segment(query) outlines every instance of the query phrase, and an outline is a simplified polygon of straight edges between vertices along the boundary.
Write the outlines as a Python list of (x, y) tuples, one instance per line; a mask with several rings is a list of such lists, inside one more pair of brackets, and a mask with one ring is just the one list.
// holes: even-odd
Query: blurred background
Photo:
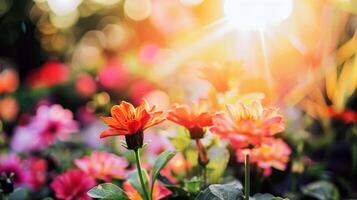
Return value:
[[(257, 93), (264, 93), (263, 104), (278, 106), (286, 116), (288, 127), (286, 138), (294, 149), (295, 174), (302, 173), (304, 155), (308, 155), (317, 162), (321, 161), (321, 168), (316, 167), (312, 173), (319, 173), (300, 181), (315, 179), (319, 176), (329, 176), (340, 180), (336, 181), (343, 196), (356, 196), (357, 142), (357, 92), (357, 0), (249, 0), (36, 0), (0, 0), (0, 130), (3, 146), (7, 147), (5, 141), (12, 137), (17, 126), (25, 124), (40, 105), (59, 104), (71, 110), (82, 128), (95, 127), (91, 132), (104, 127), (100, 125), (90, 126), (98, 121), (96, 116), (107, 113), (109, 108), (120, 100), (126, 100), (138, 105), (143, 97), (161, 109), (168, 109), (173, 102), (185, 103), (202, 97), (209, 98), (212, 94), (211, 85), (226, 91), (223, 80), (234, 86), (223, 98), (229, 102)], [(226, 66), (225, 70), (220, 72), (220, 79), (211, 78), (219, 72), (213, 70), (218, 66)], [(274, 191), (286, 191), (280, 186)], [(203, 77), (202, 72), (213, 73)], [(96, 137), (92, 132), (92, 139)]]

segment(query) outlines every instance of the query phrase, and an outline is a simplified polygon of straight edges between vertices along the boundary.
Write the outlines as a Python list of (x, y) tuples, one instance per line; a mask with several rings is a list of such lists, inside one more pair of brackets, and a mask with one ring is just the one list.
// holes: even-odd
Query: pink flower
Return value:
[(32, 117), (28, 125), (15, 128), (15, 134), (13, 138), (11, 143), (11, 147), (16, 151), (30, 151), (43, 149), (52, 144), (57, 140), (65, 141), (69, 139), (70, 135), (78, 130), (77, 122), (73, 120), (73, 116), (71, 111), (63, 108), (61, 105), (54, 105), (50, 106), (42, 105), (37, 110), (36, 116)]
[(95, 151), (89, 156), (85, 156), (80, 159), (76, 159), (74, 162), (77, 167), (85, 173), (91, 177), (103, 180), (107, 182), (111, 181), (112, 178), (120, 179), (124, 179), (127, 174), (126, 168), (128, 167), (128, 162), (123, 158), (110, 153), (97, 151)]
[(74, 199), (81, 200), (90, 200), (91, 198), (86, 194), (90, 189), (96, 185), (96, 183), (94, 179), (83, 172), (79, 170), (74, 170), (72, 169), (56, 177), (52, 182), (50, 186), (54, 190), (55, 194), (55, 197), (59, 199), (70, 200)]
[(97, 88), (96, 83), (93, 77), (88, 74), (79, 74), (75, 83), (75, 86), (76, 90), (80, 96), (87, 97), (89, 97), (95, 93)]
[(261, 145), (252, 149), (248, 149), (242, 150), (238, 149), (236, 150), (237, 160), (244, 163), (244, 154), (247, 153), (250, 155), (250, 159), (251, 163), (256, 163), (258, 167), (262, 169), (265, 176), (269, 176), (271, 173), (271, 167), (280, 170), (285, 170), (288, 162), (291, 151), (290, 147), (281, 139), (268, 138), (270, 139), (265, 139)]
[(116, 59), (112, 59), (108, 60), (105, 66), (100, 70), (98, 75), (100, 84), (104, 87), (108, 89), (121, 89), (126, 86), (126, 85), (128, 78), (128, 72), (126, 69), (120, 61)]
[(21, 158), (15, 154), (10, 154), (6, 155), (0, 155), (0, 174), (4, 173), (8, 175), (9, 176), (12, 172), (14, 175), (13, 179), (15, 186), (21, 186), (26, 185), (26, 182), (28, 178), (27, 175), (25, 168), (23, 167)]

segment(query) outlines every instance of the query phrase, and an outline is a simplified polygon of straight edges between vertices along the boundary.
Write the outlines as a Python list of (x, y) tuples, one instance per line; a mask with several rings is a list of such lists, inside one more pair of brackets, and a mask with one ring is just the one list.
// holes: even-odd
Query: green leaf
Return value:
[(338, 200), (341, 198), (337, 189), (332, 183), (325, 181), (319, 181), (307, 185), (302, 188), (302, 191), (304, 195), (316, 198), (316, 199), (323, 200), (329, 199), (330, 200)]
[(96, 198), (106, 200), (115, 200), (120, 199), (125, 200), (129, 200), (128, 196), (125, 193), (121, 188), (114, 184), (110, 183), (103, 183), (93, 188), (87, 192), (87, 195), (93, 198)]
[(240, 185), (236, 182), (232, 182), (234, 183), (222, 184), (215, 184), (211, 185), (203, 191), (199, 193), (197, 197), (196, 196), (196, 200), (243, 200), (244, 198), (242, 190), (240, 189)]
[(219, 183), (226, 168), (229, 160), (230, 155), (228, 150), (224, 147), (214, 146), (208, 150), (208, 156), (210, 161), (209, 162), (207, 166), (208, 170), (208, 178), (210, 183)]
[[(129, 175), (128, 180), (131, 185), (139, 192), (142, 198), (146, 197), (145, 196), (145, 194), (143, 190), (140, 182), (139, 175), (137, 170), (135, 170)], [(146, 191), (149, 191), (149, 188), (148, 175), (145, 169), (142, 169), (143, 179)]]
[(157, 178), (160, 173), (160, 172), (173, 157), (175, 156), (176, 152), (174, 151), (164, 151), (159, 155), (154, 164), (152, 174), (152, 181), (151, 190), (150, 194), (152, 195), (153, 190), (154, 186), (154, 184)]
[(269, 193), (262, 194), (258, 193), (259, 194), (255, 194), (252, 198), (252, 200), (288, 200), (286, 199), (285, 199), (281, 197), (276, 197), (271, 194), (267, 194)]
[(195, 176), (194, 178), (193, 176), (193, 178), (189, 180), (185, 180), (184, 182), (184, 186), (185, 190), (186, 190), (190, 193), (196, 194), (197, 193), (201, 190), (200, 189), (202, 182), (199, 178)]
[(28, 188), (24, 187), (18, 187), (20, 188), (16, 188), (10, 195), (9, 198), (12, 200), (17, 200), (28, 199), (30, 192), (30, 190)]

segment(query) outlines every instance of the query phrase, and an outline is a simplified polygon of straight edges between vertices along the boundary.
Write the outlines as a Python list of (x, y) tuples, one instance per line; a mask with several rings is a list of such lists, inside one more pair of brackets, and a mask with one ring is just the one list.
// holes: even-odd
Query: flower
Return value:
[(31, 73), (28, 80), (30, 86), (35, 88), (40, 87), (50, 87), (64, 82), (68, 79), (69, 75), (69, 70), (68, 66), (58, 61), (50, 61), (46, 63), (41, 67), (41, 68)]
[(232, 82), (236, 81), (241, 76), (243, 71), (241, 65), (241, 63), (235, 62), (227, 62), (223, 64), (221, 63), (214, 63), (208, 66), (201, 68), (200, 73), (201, 74), (199, 74), (202, 79), (206, 80), (219, 92), (226, 92), (231, 89), (232, 85), (233, 85)]
[[(172, 192), (168, 189), (159, 183), (157, 182), (155, 182), (153, 191), (152, 196), (152, 200), (160, 200), (165, 198), (169, 196)], [(127, 181), (123, 183), (123, 188), (125, 192), (128, 196), (130, 200), (143, 200), (138, 191)]]
[(253, 101), (249, 103), (238, 102), (235, 106), (227, 105), (227, 112), (217, 114), (214, 119), (214, 126), (210, 130), (214, 133), (230, 140), (232, 145), (236, 148), (244, 148), (250, 145), (255, 145), (259, 144), (262, 139), (275, 135), (277, 133), (282, 132), (285, 128), (282, 115), (278, 114), (278, 109), (273, 107), (265, 108), (261, 105), (260, 101)]
[(287, 164), (289, 160), (289, 155), (291, 154), (291, 150), (287, 144), (281, 139), (268, 138), (264, 140), (262, 145), (252, 148), (254, 149), (237, 150), (236, 153), (238, 161), (244, 162), (244, 154), (247, 153), (250, 155), (250, 159), (251, 163), (256, 163), (259, 168), (263, 169), (263, 174), (268, 177), (271, 173), (271, 167), (282, 171), (286, 169)]
[(6, 155), (0, 155), (0, 175), (4, 173), (9, 177), (12, 173), (14, 175), (13, 177), (13, 181), (15, 185), (15, 186), (19, 186), (26, 185), (27, 175), (26, 171), (22, 164), (22, 159), (18, 156), (15, 154), (8, 154)]
[(32, 117), (29, 123), (25, 126), (20, 126), (15, 129), (15, 134), (11, 142), (11, 147), (16, 151), (31, 151), (43, 149), (58, 140), (64, 141), (69, 139), (71, 133), (78, 131), (78, 126), (77, 122), (73, 120), (73, 115), (71, 111), (63, 108), (61, 105), (54, 105), (50, 106), (42, 105), (37, 110), (36, 116)]
[(83, 74), (78, 75), (77, 80), (76, 78), (75, 86), (76, 90), (81, 96), (85, 97), (89, 97), (93, 95), (96, 91), (97, 88), (96, 83), (94, 79), (91, 75), (83, 73)]
[(192, 139), (198, 139), (203, 138), (204, 134), (204, 128), (214, 125), (212, 120), (215, 113), (208, 111), (208, 106), (207, 102), (202, 99), (200, 101), (194, 102), (191, 108), (187, 105), (183, 104), (184, 105), (175, 104), (169, 112), (168, 118), (167, 119), (184, 127), (189, 130), (190, 135)]
[(107, 182), (111, 181), (112, 178), (123, 179), (126, 177), (126, 169), (128, 166), (128, 162), (123, 158), (115, 155), (111, 153), (95, 151), (89, 156), (85, 156), (80, 159), (76, 159), (74, 162), (76, 166), (86, 174), (95, 178), (103, 180)]
[(99, 70), (98, 75), (98, 79), (100, 84), (104, 87), (110, 89), (123, 89), (128, 81), (129, 73), (121, 61), (117, 59), (111, 58), (112, 59), (108, 59), (105, 65), (102, 69)]
[(143, 131), (148, 128), (158, 124), (164, 121), (163, 112), (161, 111), (155, 111), (155, 106), (150, 108), (146, 100), (142, 100), (144, 101), (136, 108), (131, 104), (127, 102), (123, 101), (118, 105), (113, 106), (111, 110), (111, 117), (102, 117), (102, 119), (110, 128), (101, 133), (100, 138), (111, 136), (125, 135), (127, 145), (128, 149), (133, 149), (141, 148), (143, 144)]
[(96, 183), (94, 179), (83, 172), (79, 170), (77, 170), (71, 169), (55, 178), (50, 185), (52, 189), (53, 189), (55, 193), (55, 197), (59, 199), (69, 200), (73, 199), (82, 200), (87, 200), (91, 199), (86, 193), (93, 187), (97, 184)]
[(38, 190), (43, 186), (45, 185), (47, 178), (47, 168), (48, 166), (46, 160), (36, 157), (30, 157), (24, 161), (24, 167), (29, 170), (28, 171), (27, 183), (32, 190)]

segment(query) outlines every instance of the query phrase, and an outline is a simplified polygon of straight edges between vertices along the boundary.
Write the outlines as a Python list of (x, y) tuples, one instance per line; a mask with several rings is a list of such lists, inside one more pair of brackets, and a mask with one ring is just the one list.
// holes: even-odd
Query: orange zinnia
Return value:
[(164, 121), (163, 112), (161, 111), (155, 111), (155, 106), (151, 107), (148, 104), (146, 100), (143, 100), (142, 104), (136, 108), (131, 104), (127, 102), (123, 101), (118, 105), (113, 106), (111, 110), (111, 117), (102, 117), (102, 119), (110, 128), (101, 133), (100, 138), (112, 136), (124, 135), (126, 139), (127, 147), (129, 149), (134, 150), (142, 147), (143, 143), (143, 131), (148, 128), (158, 124)]
[(259, 101), (254, 101), (248, 104), (240, 102), (236, 106), (227, 105), (227, 112), (216, 115), (214, 119), (214, 125), (211, 129), (212, 132), (230, 140), (233, 146), (237, 148), (243, 148), (249, 146), (250, 144), (255, 145), (260, 143), (263, 138), (275, 135), (277, 133), (282, 132), (285, 128), (282, 115), (278, 114), (278, 109), (270, 107), (271, 108), (264, 108)]
[(209, 111), (208, 110), (208, 104), (204, 100), (200, 100), (198, 101), (193, 103), (192, 108), (191, 108), (187, 105), (183, 105), (175, 104), (171, 110), (170, 109), (168, 117), (167, 119), (184, 127), (189, 130), (191, 138), (194, 139), (198, 139), (203, 138), (204, 134), (203, 128), (204, 129), (205, 128), (213, 125), (213, 123), (212, 119), (214, 115), (215, 114)]

